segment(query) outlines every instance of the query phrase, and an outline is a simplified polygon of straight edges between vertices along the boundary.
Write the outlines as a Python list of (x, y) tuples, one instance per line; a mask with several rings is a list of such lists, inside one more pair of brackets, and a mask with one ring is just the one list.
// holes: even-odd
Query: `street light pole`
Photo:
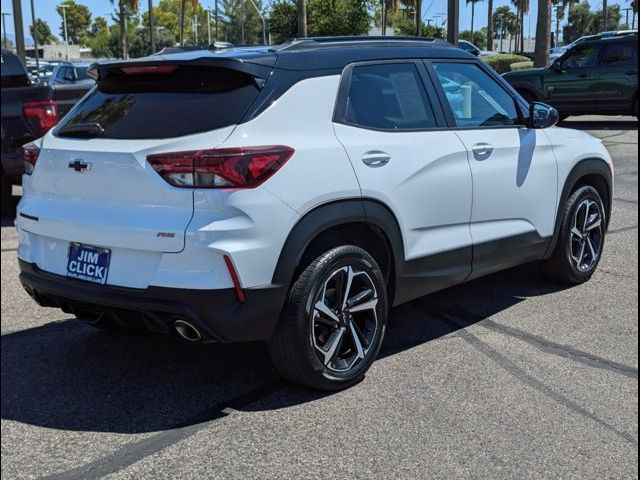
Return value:
[(64, 4), (60, 4), (59, 7), (63, 9), (63, 18), (64, 34), (66, 50), (66, 61), (69, 61), (69, 46), (67, 28), (66, 12), (66, 8), (68, 8), (68, 5)]
[(33, 35), (34, 48), (35, 54), (36, 67), (37, 75), (39, 75), (40, 70), (38, 46), (37, 35), (36, 24), (36, 20), (34, 10), (34, 4), (33, 0), (30, 1), (32, 21)]
[(16, 53), (26, 64), (26, 56), (24, 36), (24, 31), (22, 13), (22, 9), (21, 0), (13, 0), (13, 6), (14, 28)]

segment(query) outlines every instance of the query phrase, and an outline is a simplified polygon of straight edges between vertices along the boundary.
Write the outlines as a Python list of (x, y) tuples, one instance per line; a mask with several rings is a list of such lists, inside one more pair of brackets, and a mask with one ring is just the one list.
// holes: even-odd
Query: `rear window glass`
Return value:
[(238, 123), (259, 92), (252, 76), (234, 70), (202, 66), (165, 66), (172, 71), (148, 73), (123, 72), (119, 69), (111, 69), (89, 94), (71, 110), (54, 133), (65, 137), (65, 128), (74, 127), (74, 136), (83, 136), (81, 126), (85, 124), (98, 124), (102, 132), (101, 137), (116, 139), (140, 139), (177, 137), (217, 129)]
[(24, 66), (18, 57), (10, 53), (2, 52), (0, 57), (1, 73), (1, 88), (9, 88), (29, 85), (29, 81)]

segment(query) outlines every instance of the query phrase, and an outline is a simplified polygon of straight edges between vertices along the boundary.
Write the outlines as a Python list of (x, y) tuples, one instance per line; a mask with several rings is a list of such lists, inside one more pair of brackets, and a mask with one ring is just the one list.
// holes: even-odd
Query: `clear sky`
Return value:
[[(33, 0), (37, 18), (41, 18), (47, 22), (55, 35), (61, 37), (60, 32), (61, 19), (54, 7), (60, 2), (56, 0)], [(115, 9), (109, 0), (75, 0), (89, 7), (93, 18), (100, 16), (106, 17)], [(447, 0), (423, 0), (423, 16), (425, 20), (447, 11)], [(476, 3), (475, 28), (479, 29), (487, 24), (487, 3), (485, 2)], [(460, 30), (470, 29), (471, 17), (471, 6), (467, 5), (465, 1), (461, 0), (461, 21)], [(525, 31), (528, 35), (528, 29), (530, 23), (532, 35), (535, 35), (535, 21), (537, 9), (537, 0), (531, 0), (531, 10), (529, 18), (525, 19)], [(28, 34), (28, 27), (31, 23), (30, 0), (22, 0), (23, 15), (25, 27), (25, 34)], [(2, 0), (2, 13), (12, 13), (12, 4), (10, 0)], [(14, 30), (12, 17), (6, 17), (7, 34), (13, 35)], [(602, 9), (602, 0), (589, 0), (593, 10)], [(630, 2), (626, 0), (610, 0), (610, 4), (620, 4), (622, 8), (628, 7)], [(510, 4), (510, 0), (494, 0), (494, 8)], [(200, 0), (204, 7), (212, 7), (215, 0)], [(147, 10), (148, 0), (140, 0), (142, 11)], [(156, 6), (159, 0), (154, 0)]]

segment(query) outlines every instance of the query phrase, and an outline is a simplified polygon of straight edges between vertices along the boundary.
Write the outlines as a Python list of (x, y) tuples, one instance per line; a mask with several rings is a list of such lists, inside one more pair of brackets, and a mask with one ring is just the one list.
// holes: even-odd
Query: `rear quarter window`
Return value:
[(136, 139), (169, 138), (204, 132), (237, 124), (260, 92), (253, 77), (245, 73), (215, 67), (180, 65), (165, 73), (125, 73), (121, 70), (108, 71), (106, 75), (86, 97), (70, 111), (54, 133), (61, 136), (65, 128), (87, 123), (98, 123), (103, 130), (102, 137), (116, 139)]

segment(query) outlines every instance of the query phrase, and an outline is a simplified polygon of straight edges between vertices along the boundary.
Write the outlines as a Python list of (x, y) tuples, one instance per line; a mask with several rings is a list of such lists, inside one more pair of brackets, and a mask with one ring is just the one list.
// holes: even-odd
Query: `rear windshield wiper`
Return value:
[(102, 137), (106, 134), (104, 129), (98, 122), (83, 122), (85, 123), (80, 123), (64, 126), (55, 133), (60, 136), (81, 137)]

